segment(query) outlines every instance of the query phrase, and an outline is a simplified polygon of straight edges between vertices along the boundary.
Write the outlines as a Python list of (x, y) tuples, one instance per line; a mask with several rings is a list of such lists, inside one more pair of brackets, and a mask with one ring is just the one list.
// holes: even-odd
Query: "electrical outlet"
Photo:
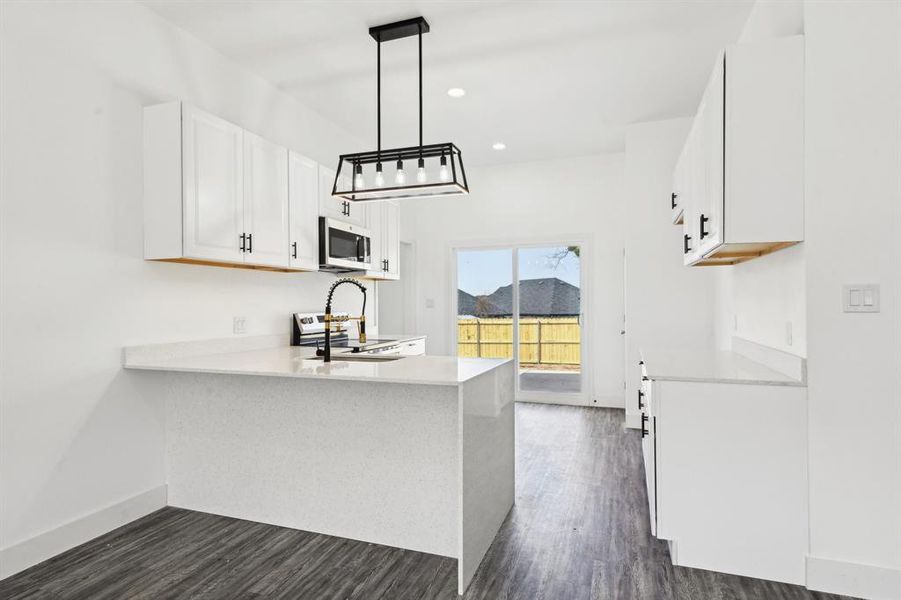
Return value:
[(246, 317), (241, 316), (233, 317), (233, 334), (246, 334)]
[(435, 307), (435, 300), (432, 298), (426, 298), (425, 303), (425, 307), (430, 309)]
[(786, 322), (786, 344), (790, 346), (793, 344), (792, 322)]

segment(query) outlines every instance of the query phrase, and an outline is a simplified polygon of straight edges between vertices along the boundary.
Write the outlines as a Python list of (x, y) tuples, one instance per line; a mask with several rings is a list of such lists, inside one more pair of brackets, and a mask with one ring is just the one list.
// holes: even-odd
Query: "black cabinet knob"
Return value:
[(292, 258), (296, 259), (297, 257), (297, 242), (293, 242), (292, 245)]
[(252, 253), (252, 234), (247, 234), (247, 251), (248, 253)]
[(689, 243), (692, 238), (692, 237), (686, 234), (684, 234), (683, 238), (684, 254), (688, 254), (691, 250), (691, 248)]
[(701, 214), (699, 219), (700, 225), (700, 239), (703, 240), (708, 234), (709, 236), (709, 231), (705, 231), (705, 223), (710, 220), (703, 214)]
[(242, 252), (246, 252), (246, 234), (242, 233), (239, 237), (241, 245), (240, 246), (240, 251)]
[(674, 209), (678, 206), (677, 205), (676, 199), (678, 198), (678, 193), (677, 195), (674, 191), (671, 195), (671, 208)]

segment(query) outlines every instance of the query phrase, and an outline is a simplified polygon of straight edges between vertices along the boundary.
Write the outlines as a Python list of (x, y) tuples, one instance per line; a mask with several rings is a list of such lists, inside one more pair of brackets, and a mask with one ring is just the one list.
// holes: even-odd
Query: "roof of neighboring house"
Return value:
[[(557, 278), (542, 278), (519, 282), (520, 314), (527, 316), (571, 316), (580, 314), (580, 288)], [(458, 315), (473, 315), (486, 317), (499, 316), (508, 316), (512, 314), (512, 284), (498, 288), (491, 295), (475, 296), (458, 289)]]

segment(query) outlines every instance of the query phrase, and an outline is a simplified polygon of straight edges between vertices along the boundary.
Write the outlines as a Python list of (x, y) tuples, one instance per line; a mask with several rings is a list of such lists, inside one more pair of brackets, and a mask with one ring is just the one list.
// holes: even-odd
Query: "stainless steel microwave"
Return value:
[(369, 230), (363, 227), (347, 223), (326, 217), (319, 217), (319, 254), (320, 270), (342, 273), (343, 272), (363, 271), (371, 269), (371, 234)]

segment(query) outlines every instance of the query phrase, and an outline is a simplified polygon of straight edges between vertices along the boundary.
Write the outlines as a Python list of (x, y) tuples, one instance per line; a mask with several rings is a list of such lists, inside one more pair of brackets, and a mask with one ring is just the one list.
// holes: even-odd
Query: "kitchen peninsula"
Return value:
[(377, 360), (350, 360), (336, 352), (329, 364), (316, 359), (314, 348), (288, 346), (281, 336), (263, 336), (235, 342), (195, 342), (126, 348), (125, 368), (165, 373), (132, 373), (139, 378), (155, 378), (166, 405), (166, 463), (169, 505), (457, 558), (459, 593), (466, 588), (514, 501), (514, 456), (513, 363), (507, 360), (473, 359), (439, 356), (408, 356)]

